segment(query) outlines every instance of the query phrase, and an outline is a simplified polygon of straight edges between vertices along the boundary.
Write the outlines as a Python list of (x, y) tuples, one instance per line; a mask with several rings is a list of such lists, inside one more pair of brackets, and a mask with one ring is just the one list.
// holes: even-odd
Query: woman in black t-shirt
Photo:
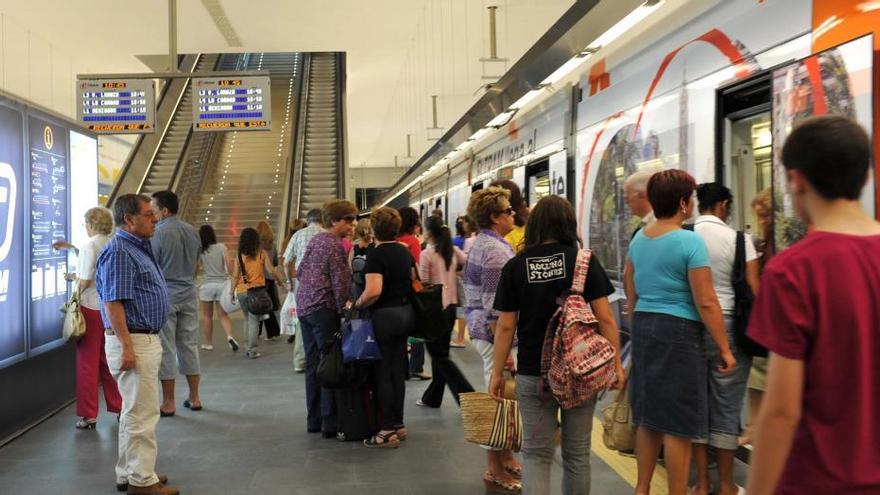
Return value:
[(367, 257), (364, 268), (366, 287), (354, 304), (355, 309), (370, 307), (375, 337), (383, 358), (377, 362), (375, 372), (378, 399), (382, 413), (380, 431), (363, 443), (368, 447), (395, 447), (408, 435), (403, 420), (406, 375), (408, 370), (406, 340), (415, 324), (416, 316), (409, 298), (412, 289), (413, 261), (408, 248), (396, 241), (402, 218), (396, 210), (382, 207), (370, 214), (373, 231), (377, 242)]
[[(493, 305), (499, 313), (495, 336), (495, 358), (489, 393), (498, 398), (503, 396), (503, 368), (516, 331), (518, 342), (517, 394), (523, 419), (524, 493), (550, 493), (550, 468), (551, 468), (558, 404), (552, 394), (542, 391), (541, 356), (548, 323), (558, 307), (557, 298), (571, 287), (579, 245), (576, 216), (570, 202), (558, 196), (549, 196), (540, 200), (531, 213), (526, 228), (525, 249), (504, 266)], [(562, 411), (561, 437), (563, 457), (562, 493), (589, 493), (589, 457), (594, 399), (580, 406)], [(599, 322), (599, 333), (607, 339), (616, 350), (615, 363), (620, 388), (626, 378), (620, 360), (618, 328), (606, 297), (615, 291), (596, 257), (591, 257), (583, 295)]]

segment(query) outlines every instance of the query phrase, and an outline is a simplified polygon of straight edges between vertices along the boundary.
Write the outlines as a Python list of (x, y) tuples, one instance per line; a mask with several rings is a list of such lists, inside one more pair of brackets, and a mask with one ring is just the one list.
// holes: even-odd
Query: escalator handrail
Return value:
[[(140, 194), (143, 189), (145, 183), (150, 174), (155, 163), (156, 157), (163, 145), (168, 131), (178, 115), (178, 110), (183, 99), (186, 95), (190, 86), (192, 77), (187, 77), (184, 82), (182, 90), (166, 123), (161, 134), (158, 144), (154, 150), (148, 163), (147, 169), (144, 174), (137, 188), (137, 193)], [(202, 53), (197, 53), (194, 62), (188, 72), (191, 74), (195, 71), (199, 61), (202, 57)], [(172, 174), (172, 178), (175, 175), (180, 164), (180, 158), (178, 158), (178, 162)], [(190, 129), (188, 135), (193, 131)]]
[(337, 118), (336, 122), (337, 162), (337, 198), (346, 198), (347, 192), (346, 173), (346, 154), (347, 150), (345, 144), (345, 106), (344, 99), (346, 79), (345, 76), (345, 53), (337, 53), (335, 56), (336, 68), (336, 104)]
[[(312, 54), (306, 52), (303, 56), (302, 82), (300, 90), (300, 101), (299, 121), (297, 124), (297, 141), (295, 157), (295, 165), (298, 169), (298, 176), (296, 207), (295, 211), (297, 215), (301, 215), (304, 168), (304, 156), (306, 132), (307, 132), (306, 125), (309, 108), (309, 102), (308, 93), (310, 85), (310, 81)], [(296, 168), (293, 172), (297, 172)]]
[[(290, 223), (292, 211), (297, 219), (300, 215), (298, 207), (296, 211), (291, 208), (294, 183), (296, 176), (296, 167), (297, 161), (296, 157), (298, 148), (294, 148), (294, 153), (290, 153), (289, 164), (289, 168), (290, 172), (285, 187), (285, 199), (282, 205), (282, 215), (280, 228), (284, 238), (287, 234), (287, 227)], [(291, 146), (295, 142), (299, 143), (300, 123), (299, 121), (302, 108), (301, 90), (303, 85), (304, 55), (298, 52), (295, 56), (294, 65), (299, 67), (299, 72), (292, 73), (296, 79), (296, 86), (293, 91), (297, 95), (293, 111), (293, 115), (291, 119), (290, 140)]]

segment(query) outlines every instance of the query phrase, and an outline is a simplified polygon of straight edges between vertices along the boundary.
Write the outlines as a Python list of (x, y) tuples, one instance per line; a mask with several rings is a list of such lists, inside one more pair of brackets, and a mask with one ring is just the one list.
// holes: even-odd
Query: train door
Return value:
[(769, 73), (765, 73), (719, 91), (718, 151), (716, 155), (718, 167), (716, 178), (731, 189), (734, 199), (730, 223), (735, 229), (745, 231), (762, 238), (770, 232), (762, 232), (759, 218), (755, 217), (751, 204), (754, 198), (764, 191), (770, 191), (772, 187), (772, 139), (771, 116), (771, 81)]
[(530, 164), (526, 168), (526, 175), (527, 197), (528, 204), (532, 207), (542, 198), (551, 194), (551, 181), (549, 167), (549, 160), (543, 158), (543, 160)]

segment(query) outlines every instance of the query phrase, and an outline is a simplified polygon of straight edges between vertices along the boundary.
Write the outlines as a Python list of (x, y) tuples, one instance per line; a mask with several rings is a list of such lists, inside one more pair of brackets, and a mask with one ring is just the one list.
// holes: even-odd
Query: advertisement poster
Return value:
[[(871, 36), (866, 36), (806, 58), (773, 72), (773, 137), (774, 159), (773, 163), (774, 233), (776, 250), (781, 251), (801, 239), (808, 229), (795, 213), (791, 196), (786, 192), (786, 173), (781, 158), (782, 147), (791, 130), (801, 121), (809, 117), (829, 114), (846, 116), (859, 122), (870, 134), (872, 127), (872, 78), (873, 40)], [(864, 189), (862, 203), (865, 210), (873, 216), (874, 186), (872, 179)]]
[(52, 246), (53, 240), (68, 239), (68, 136), (68, 130), (32, 116), (29, 120), (29, 147), (31, 200), (30, 204), (31, 234), (30, 238), (31, 258), (30, 347), (35, 349), (60, 340), (62, 329), (62, 315), (60, 309), (66, 301), (69, 287), (64, 275), (68, 272), (67, 252), (55, 250)]
[(22, 297), (24, 290), (24, 273), (23, 231), (25, 215), (23, 211), (25, 192), (22, 187), (25, 183), (23, 160), (23, 116), (19, 111), (0, 105), (0, 319), (3, 323), (0, 327), (0, 367), (26, 352), (25, 337), (25, 322)]

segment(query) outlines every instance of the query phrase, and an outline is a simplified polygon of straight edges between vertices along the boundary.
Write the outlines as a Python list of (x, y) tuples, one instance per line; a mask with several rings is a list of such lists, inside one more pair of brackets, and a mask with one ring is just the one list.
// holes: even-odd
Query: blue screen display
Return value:
[(0, 365), (26, 352), (25, 335), (25, 322), (22, 299), (25, 287), (24, 232), (24, 221), (27, 217), (24, 211), (24, 200), (26, 196), (27, 178), (24, 171), (23, 158), (23, 116), (20, 111), (0, 105), (0, 323)]
[(62, 335), (62, 314), (59, 310), (68, 298), (68, 283), (65, 279), (65, 274), (70, 271), (67, 265), (67, 253), (53, 249), (52, 243), (57, 240), (69, 239), (68, 216), (68, 129), (35, 117), (30, 116), (28, 129), (30, 176), (30, 218), (31, 222), (30, 235), (31, 260), (30, 267), (31, 284), (30, 315), (30, 348), (35, 349), (60, 340)]

